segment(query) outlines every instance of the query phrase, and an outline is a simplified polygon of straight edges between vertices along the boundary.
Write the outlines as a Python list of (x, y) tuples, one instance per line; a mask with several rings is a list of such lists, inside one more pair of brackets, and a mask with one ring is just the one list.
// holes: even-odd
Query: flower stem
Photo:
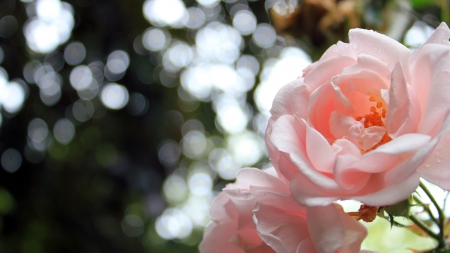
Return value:
[(438, 220), (434, 216), (431, 211), (431, 210), (427, 204), (424, 204), (420, 198), (414, 195), (413, 197), (414, 201), (418, 203), (419, 205), (423, 207), (430, 217), (436, 224), (437, 225), (439, 226), (440, 224)]
[(437, 202), (431, 193), (428, 189), (423, 182), (420, 182), (420, 187), (426, 194), (430, 199), (434, 205), (438, 212), (439, 216), (439, 224), (438, 224), (440, 231), (440, 235), (443, 240), (444, 236), (444, 231), (445, 219), (445, 215), (442, 209)]
[(411, 221), (412, 221), (420, 228), (431, 237), (437, 240), (438, 242), (438, 248), (445, 248), (446, 246), (445, 240), (439, 235), (434, 233), (430, 228), (414, 215), (410, 214), (409, 217)]

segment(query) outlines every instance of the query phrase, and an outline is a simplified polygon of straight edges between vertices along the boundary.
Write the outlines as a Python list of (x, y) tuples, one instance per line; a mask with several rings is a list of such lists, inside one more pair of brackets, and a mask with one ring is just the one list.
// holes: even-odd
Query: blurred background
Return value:
[(209, 205), (212, 199), (227, 183), (232, 182), (237, 171), (246, 166), (265, 168), (269, 166), (263, 138), (272, 101), (279, 88), (302, 74), (302, 69), (315, 60), (331, 45), (339, 40), (347, 42), (348, 29), (359, 27), (375, 30), (388, 35), (412, 48), (418, 47), (442, 21), (450, 21), (450, 4), (444, 0), (160, 0), (0, 0), (0, 252), (42, 253), (49, 252), (196, 252), (204, 229), (209, 221)]

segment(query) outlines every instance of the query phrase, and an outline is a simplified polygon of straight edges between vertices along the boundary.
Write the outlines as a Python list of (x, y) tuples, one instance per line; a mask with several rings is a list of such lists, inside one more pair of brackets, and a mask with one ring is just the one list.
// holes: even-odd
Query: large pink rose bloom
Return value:
[(274, 169), (262, 171), (257, 169), (247, 168), (240, 171), (237, 175), (236, 183), (228, 185), (212, 202), (210, 213), (212, 221), (204, 231), (204, 237), (199, 247), (201, 253), (299, 253), (331, 253), (335, 252), (350, 253), (360, 252), (360, 244), (367, 234), (367, 230), (358, 222), (345, 213), (339, 205), (333, 204), (322, 207), (302, 207), (290, 195), (288, 184), (278, 178)]
[(355, 199), (372, 206), (382, 206), (394, 204), (407, 198), (418, 186), (420, 176), (446, 189), (450, 189), (450, 143), (449, 139), (450, 121), (449, 111), (450, 107), (450, 30), (443, 22), (424, 45), (413, 52), (391, 38), (375, 32), (361, 29), (354, 29), (349, 32), (349, 44), (340, 42), (327, 50), (320, 60), (305, 69), (302, 77), (283, 87), (275, 97), (266, 134), (266, 142), (272, 162), (280, 175), (289, 182), (292, 194), (299, 203), (310, 206), (327, 205), (339, 199)]

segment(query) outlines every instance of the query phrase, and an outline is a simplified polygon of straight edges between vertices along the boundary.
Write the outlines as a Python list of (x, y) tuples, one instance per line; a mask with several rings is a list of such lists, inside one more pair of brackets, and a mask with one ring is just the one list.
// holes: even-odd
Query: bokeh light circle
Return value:
[(104, 106), (110, 109), (117, 110), (122, 109), (128, 102), (129, 98), (129, 94), (127, 88), (121, 85), (114, 83), (109, 83), (103, 87), (100, 97), (102, 102)]
[(1, 164), (4, 170), (10, 173), (13, 173), (19, 169), (22, 163), (22, 157), (20, 153), (16, 150), (12, 148), (9, 148), (2, 153), (1, 158)]

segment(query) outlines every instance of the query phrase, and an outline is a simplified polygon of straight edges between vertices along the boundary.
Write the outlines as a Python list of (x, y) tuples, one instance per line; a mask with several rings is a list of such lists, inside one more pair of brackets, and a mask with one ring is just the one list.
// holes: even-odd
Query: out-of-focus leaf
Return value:
[(436, 2), (436, 0), (410, 0), (410, 1), (412, 4), (413, 8), (421, 8), (425, 6), (435, 4)]
[(447, 221), (444, 226), (444, 234), (448, 237), (450, 237), (450, 220), (447, 220)]

